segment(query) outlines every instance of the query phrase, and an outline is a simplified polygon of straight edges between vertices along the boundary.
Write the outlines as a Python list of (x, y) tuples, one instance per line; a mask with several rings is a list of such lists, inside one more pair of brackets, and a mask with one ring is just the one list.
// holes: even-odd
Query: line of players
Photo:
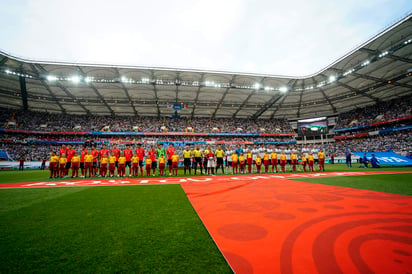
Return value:
[[(118, 177), (127, 176), (126, 167), (130, 176), (138, 176), (140, 170), (140, 176), (144, 176), (144, 168), (146, 172), (146, 176), (155, 175), (157, 168), (160, 176), (165, 175), (166, 163), (169, 169), (169, 176), (177, 175), (180, 158), (172, 143), (166, 150), (161, 143), (153, 147), (146, 153), (141, 144), (137, 144), (137, 148), (133, 150), (128, 144), (124, 150), (118, 149), (116, 144), (109, 150), (104, 143), (99, 151), (93, 145), (89, 151), (85, 145), (79, 154), (70, 145), (61, 147), (58, 152), (52, 152), (49, 166), (50, 178), (69, 177), (69, 170), (72, 170), (71, 177), (78, 177), (80, 168), (81, 177), (115, 177), (116, 168)], [(324, 171), (325, 154), (322, 149), (318, 150), (314, 149), (310, 150), (305, 146), (299, 154), (296, 148), (291, 150), (287, 149), (282, 150), (277, 148), (273, 149), (269, 145), (266, 149), (263, 144), (259, 147), (255, 146), (251, 149), (243, 148), (239, 145), (233, 149), (229, 146), (224, 151), (220, 145), (214, 152), (209, 145), (203, 151), (198, 144), (196, 147), (191, 149), (187, 145), (182, 154), (185, 175), (192, 172), (197, 173), (198, 167), (201, 174), (205, 173), (214, 175), (220, 169), (224, 173), (232, 168), (232, 173), (246, 173), (277, 172), (286, 172), (286, 166), (290, 167), (291, 171), (296, 171), (298, 166), (302, 166), (303, 171), (314, 171), (316, 162), (319, 166), (319, 170)]]

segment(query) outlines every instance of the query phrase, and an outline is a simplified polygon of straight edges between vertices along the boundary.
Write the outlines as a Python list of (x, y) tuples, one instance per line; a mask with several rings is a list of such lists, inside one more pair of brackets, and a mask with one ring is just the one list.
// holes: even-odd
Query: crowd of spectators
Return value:
[[(285, 119), (257, 120), (246, 119), (200, 118), (184, 118), (174, 119), (167, 117), (134, 117), (102, 116), (83, 116), (34, 112), (12, 111), (0, 108), (0, 119), (5, 127), (26, 130), (61, 132), (89, 132), (93, 131), (130, 132), (191, 132), (190, 127), (196, 133), (226, 132), (257, 133), (290, 133), (294, 132), (289, 122)], [(38, 141), (56, 141), (63, 142), (76, 141), (81, 143), (73, 146), (80, 152), (81, 144), (93, 141), (113, 144), (117, 143), (122, 147), (126, 143), (142, 143), (145, 149), (158, 142), (224, 142), (225, 145), (241, 143), (250, 146), (254, 142), (288, 142), (294, 140), (294, 136), (240, 137), (196, 136), (181, 135), (109, 136), (73, 135), (62, 134), (52, 135), (47, 133), (43, 134), (9, 133), (3, 132), (0, 136), (0, 150), (7, 152), (11, 159), (17, 160), (23, 153), (28, 160), (40, 160), (44, 157), (48, 157), (50, 152), (58, 149), (61, 145), (53, 144), (39, 144)], [(410, 131), (407, 131), (352, 139), (338, 140), (332, 143), (325, 143), (322, 147), (328, 156), (343, 157), (347, 149), (354, 151), (387, 151), (391, 150), (405, 156), (410, 156), (412, 149), (412, 139)], [(411, 115), (412, 98), (403, 98), (340, 114), (335, 128), (349, 127), (355, 125), (353, 121), (357, 121), (356, 125), (361, 125), (369, 124), (378, 120), (386, 120)], [(177, 145), (177, 151), (183, 150), (183, 146)], [(402, 122), (395, 125), (404, 125)]]
[(393, 151), (401, 155), (406, 156), (412, 152), (412, 136), (410, 130), (405, 132), (398, 132), (381, 135), (372, 136), (364, 138), (348, 140), (343, 140), (332, 143), (325, 144), (325, 148), (329, 153), (333, 153), (337, 157), (343, 157), (346, 150), (349, 149), (352, 151), (364, 152), (369, 151), (378, 152)]
[(200, 133), (223, 132), (264, 133), (292, 133), (294, 132), (289, 122), (285, 119), (272, 119), (260, 120), (229, 118), (218, 118), (214, 119), (206, 118), (189, 118), (151, 117), (129, 116), (103, 116), (81, 115), (54, 114), (26, 111), (12, 111), (4, 109), (0, 109), (0, 119), (5, 127), (28, 130), (45, 131), (72, 132), (97, 132), (101, 131), (124, 132), (182, 132), (191, 131)]
[(412, 114), (412, 97), (407, 97), (385, 102), (376, 104), (372, 106), (368, 106), (363, 108), (359, 108), (345, 113), (340, 114), (337, 120), (335, 128), (344, 128), (356, 126), (367, 125), (376, 122), (382, 121), (408, 116)]
[[(325, 143), (322, 145), (318, 144), (316, 148), (323, 148), (327, 156), (334, 155), (336, 158), (345, 156), (345, 151), (348, 150), (361, 152), (372, 151), (376, 152), (393, 151), (404, 156), (410, 156), (412, 149), (412, 136), (409, 130), (405, 132), (398, 132), (381, 135), (371, 136), (364, 138), (348, 140), (342, 140), (335, 142)], [(175, 147), (180, 154), (183, 150), (186, 142), (206, 141), (214, 147), (213, 142), (223, 142), (223, 147), (231, 146), (233, 147), (240, 143), (242, 147), (246, 146), (249, 148), (253, 147), (253, 142), (258, 142), (281, 141), (286, 142), (294, 140), (289, 138), (250, 138), (245, 137), (241, 138), (224, 137), (220, 138), (210, 138), (177, 136), (172, 139), (160, 136), (158, 137), (146, 137), (138, 139), (115, 138), (117, 139), (107, 138), (93, 139), (93, 141), (110, 141), (109, 147), (116, 143), (120, 149), (124, 147), (126, 143), (131, 142), (133, 147), (137, 143), (141, 143), (146, 150), (149, 150), (151, 146), (161, 142), (169, 143), (170, 142), (183, 142), (179, 144), (175, 143)], [(62, 145), (58, 144), (35, 144), (32, 142), (21, 142), (20, 137), (25, 135), (3, 135), (3, 139), (0, 138), (0, 151), (6, 151), (11, 159), (15, 160), (24, 154), (27, 160), (35, 161), (40, 160), (44, 157), (48, 157), (51, 151), (56, 150)], [(82, 144), (73, 145), (75, 150), (80, 151)], [(296, 145), (286, 145), (279, 146), (284, 149), (287, 146), (292, 148)], [(297, 145), (297, 150), (300, 152), (304, 145)], [(95, 146), (99, 149), (102, 145), (98, 144)], [(58, 138), (53, 141), (63, 141)], [(204, 148), (206, 144), (199, 145)], [(309, 149), (314, 146), (308, 145)], [(91, 141), (84, 139), (84, 142)], [(10, 143), (10, 138), (14, 140)], [(275, 145), (270, 146), (275, 148)]]
[[(75, 149), (79, 151), (82, 144), (91, 144), (95, 143), (97, 147), (101, 147), (101, 143), (105, 143), (109, 145), (117, 144), (121, 147), (128, 143), (135, 145), (140, 142), (146, 150), (151, 146), (158, 143), (182, 142), (175, 147), (178, 151), (183, 150), (184, 144), (196, 142), (205, 142), (213, 144), (215, 142), (222, 143), (225, 145), (232, 145), (259, 142), (289, 142), (295, 140), (290, 137), (261, 137), (257, 138), (239, 137), (218, 137), (196, 136), (145, 136), (141, 138), (127, 137), (120, 137), (112, 138), (108, 137), (94, 138), (90, 138), (78, 136), (73, 136), (61, 135), (57, 136), (16, 134), (6, 134), (4, 133), (0, 135), (0, 150), (6, 151), (11, 159), (15, 160), (24, 154), (28, 160), (39, 160), (46, 155), (47, 156), (52, 151), (57, 149), (63, 142), (79, 142), (79, 144), (74, 144)], [(48, 141), (55, 144), (39, 144), (39, 141)], [(61, 142), (58, 144), (55, 142)]]

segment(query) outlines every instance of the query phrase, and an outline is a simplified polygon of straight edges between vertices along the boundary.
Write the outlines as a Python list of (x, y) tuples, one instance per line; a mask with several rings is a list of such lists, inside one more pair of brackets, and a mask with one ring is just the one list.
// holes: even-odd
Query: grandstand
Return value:
[[(59, 62), (22, 58), (0, 51), (0, 194), (1, 236), (3, 240), (1, 272), (56, 272), (243, 273), (410, 273), (412, 205), (410, 182), (412, 171), (412, 13), (397, 22), (318, 72), (305, 76), (288, 76), (204, 70)], [(365, 153), (382, 153), (377, 158)]]

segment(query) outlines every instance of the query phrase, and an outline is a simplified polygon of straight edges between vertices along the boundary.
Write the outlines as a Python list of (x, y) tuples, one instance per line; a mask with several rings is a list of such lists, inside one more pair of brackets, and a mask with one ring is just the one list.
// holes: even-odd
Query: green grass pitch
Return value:
[[(1, 240), (0, 255), (2, 259), (0, 265), (0, 273), (33, 272), (85, 272), (164, 273), (230, 273), (231, 270), (193, 209), (180, 185), (145, 185), (143, 186), (118, 186), (6, 189), (0, 189), (0, 234)], [(302, 181), (412, 195), (412, 174), (390, 174), (359, 176), (296, 179)], [(20, 171), (0, 171), (0, 183), (48, 181), (48, 171), (32, 170)], [(354, 165), (351, 169), (341, 164), (326, 166), (327, 171), (366, 171)], [(383, 168), (382, 170), (412, 170), (412, 168)], [(183, 176), (183, 171), (179, 169), (179, 176)]]
[(201, 222), (179, 185), (149, 185), (141, 186), (51, 188), (45, 189), (6, 189), (0, 191), (1, 203), (0, 225), (1, 249), (1, 273), (35, 272), (58, 273), (108, 273), (122, 272), (127, 273), (230, 273), (231, 271)]

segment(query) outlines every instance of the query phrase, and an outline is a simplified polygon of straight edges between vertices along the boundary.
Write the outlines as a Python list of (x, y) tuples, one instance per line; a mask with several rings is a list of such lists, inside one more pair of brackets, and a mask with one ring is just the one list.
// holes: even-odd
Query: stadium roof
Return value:
[(174, 69), (170, 68), (121, 66), (97, 64), (82, 64), (40, 61), (19, 58), (0, 51), (0, 107), (9, 108), (23, 108), (25, 99), (29, 110), (74, 114), (117, 115), (150, 115), (171, 116), (175, 112), (170, 106), (177, 103), (183, 107), (180, 116), (206, 117), (269, 118), (289, 118), (326, 116), (412, 94), (412, 13), (403, 19), (377, 35), (346, 55), (315, 74), (303, 77), (296, 77), (228, 72)]

